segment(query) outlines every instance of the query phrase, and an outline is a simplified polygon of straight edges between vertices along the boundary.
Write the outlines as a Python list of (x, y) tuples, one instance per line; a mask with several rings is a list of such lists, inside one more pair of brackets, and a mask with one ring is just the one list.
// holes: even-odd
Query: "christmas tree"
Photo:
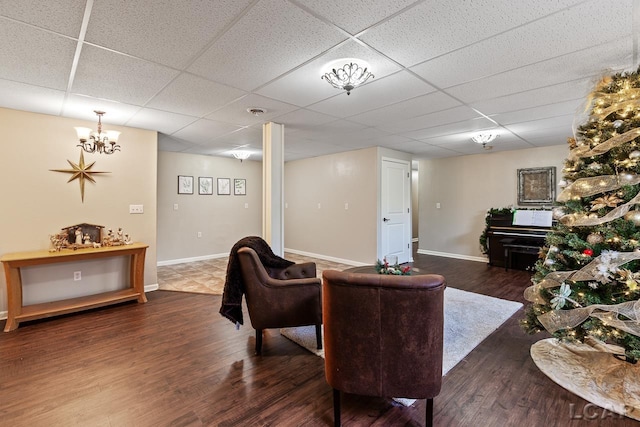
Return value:
[(603, 79), (589, 96), (586, 109), (588, 116), (575, 132), (574, 138), (568, 138), (569, 155), (564, 164), (563, 179), (559, 184), (561, 188), (553, 214), (557, 222), (547, 237), (532, 279), (533, 285), (525, 291), (525, 298), (531, 302), (521, 323), (524, 329), (530, 333), (546, 330), (560, 340), (586, 342), (601, 348), (622, 347), (627, 360), (634, 362), (640, 359), (640, 102), (640, 69), (634, 72), (619, 73)]

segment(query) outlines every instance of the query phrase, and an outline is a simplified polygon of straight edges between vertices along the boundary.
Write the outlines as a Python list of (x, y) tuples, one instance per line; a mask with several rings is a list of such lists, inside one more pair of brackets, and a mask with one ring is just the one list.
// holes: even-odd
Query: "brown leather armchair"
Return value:
[(350, 273), (327, 270), (323, 272), (323, 307), (325, 358), (325, 373), (328, 384), (333, 388), (335, 426), (340, 426), (340, 392), (371, 396), (427, 399), (426, 425), (431, 426), (433, 415), (433, 398), (439, 394), (442, 381), (443, 335), (443, 314), (445, 279), (439, 275), (420, 275), (402, 276)]
[(312, 325), (316, 327), (317, 348), (322, 349), (322, 319), (321, 296), (321, 280), (316, 277), (316, 263), (300, 263), (279, 269), (275, 268), (265, 269), (255, 251), (248, 247), (242, 247), (237, 252), (245, 288), (245, 298), (251, 323), (256, 332), (256, 354), (261, 354), (262, 344), (262, 333), (264, 329)]

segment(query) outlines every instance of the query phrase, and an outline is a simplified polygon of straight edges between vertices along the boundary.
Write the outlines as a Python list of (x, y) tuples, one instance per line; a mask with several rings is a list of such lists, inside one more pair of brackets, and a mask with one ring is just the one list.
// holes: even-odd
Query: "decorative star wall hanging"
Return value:
[(49, 171), (68, 173), (72, 174), (67, 183), (77, 179), (79, 180), (81, 195), (82, 203), (84, 200), (85, 179), (95, 183), (94, 178), (90, 175), (95, 174), (111, 173), (112, 172), (96, 171), (91, 170), (91, 169), (95, 163), (95, 161), (88, 165), (86, 165), (84, 160), (83, 151), (80, 151), (80, 159), (78, 164), (75, 163), (69, 160), (66, 161), (71, 165), (72, 169), (54, 169)]

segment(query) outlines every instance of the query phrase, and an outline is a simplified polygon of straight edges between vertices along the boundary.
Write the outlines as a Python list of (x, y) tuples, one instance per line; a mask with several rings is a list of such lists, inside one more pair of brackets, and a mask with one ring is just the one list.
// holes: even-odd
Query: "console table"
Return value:
[[(8, 307), (7, 321), (4, 329), (5, 333), (16, 329), (21, 321), (25, 321), (43, 318), (80, 311), (136, 299), (140, 304), (147, 301), (144, 291), (144, 266), (146, 250), (149, 246), (140, 242), (127, 245), (73, 250), (65, 249), (57, 252), (41, 251), (22, 252), (5, 254), (0, 259), (4, 266), (7, 287)], [(23, 306), (21, 268), (47, 264), (72, 262), (119, 256), (129, 256), (129, 288), (69, 299)]]

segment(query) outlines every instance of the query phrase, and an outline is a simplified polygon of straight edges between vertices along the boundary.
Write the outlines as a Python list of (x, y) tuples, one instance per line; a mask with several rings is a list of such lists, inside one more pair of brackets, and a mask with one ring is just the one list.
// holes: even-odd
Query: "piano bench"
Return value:
[(505, 258), (505, 271), (512, 267), (512, 253), (531, 254), (538, 254), (541, 248), (537, 246), (514, 244), (504, 244)]

